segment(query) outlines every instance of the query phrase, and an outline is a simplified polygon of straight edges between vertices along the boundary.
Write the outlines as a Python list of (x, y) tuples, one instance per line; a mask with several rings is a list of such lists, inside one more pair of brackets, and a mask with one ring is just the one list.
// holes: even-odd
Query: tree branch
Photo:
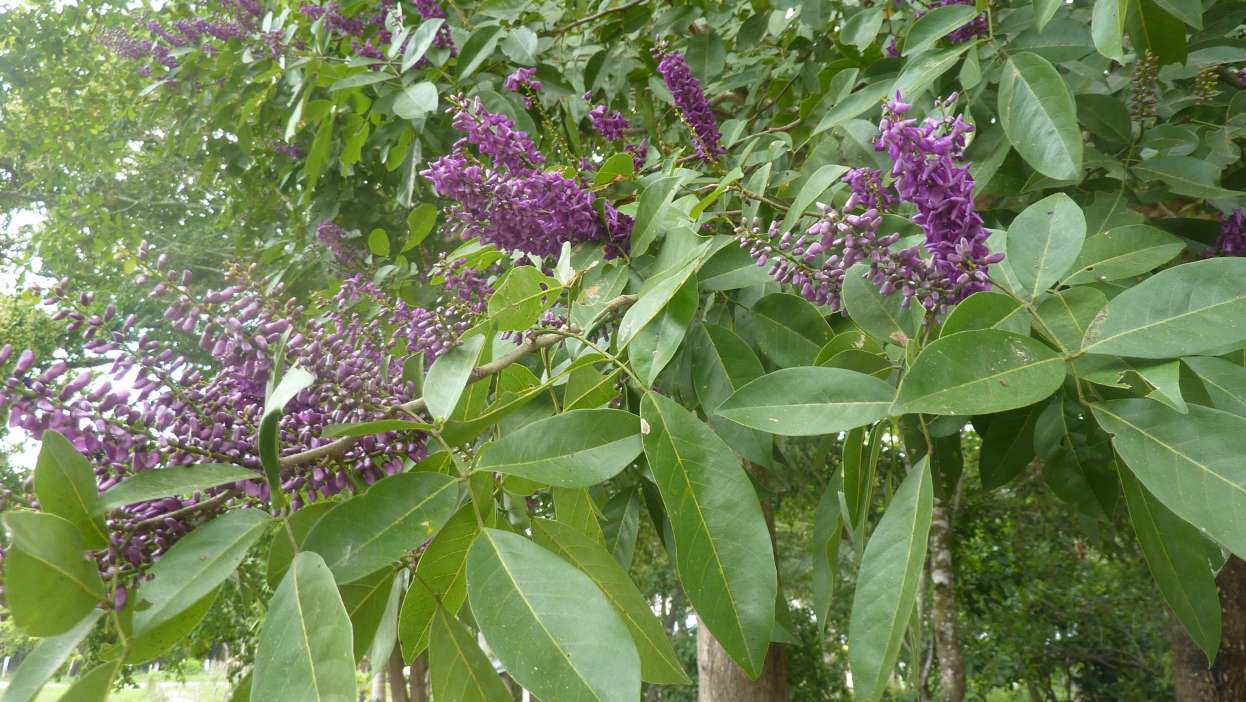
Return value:
[(646, 3), (649, 0), (633, 0), (633, 1), (617, 7), (608, 9), (580, 19), (571, 22), (550, 32), (550, 36), (558, 36), (576, 27), (596, 20), (608, 15), (624, 11), (636, 6)]

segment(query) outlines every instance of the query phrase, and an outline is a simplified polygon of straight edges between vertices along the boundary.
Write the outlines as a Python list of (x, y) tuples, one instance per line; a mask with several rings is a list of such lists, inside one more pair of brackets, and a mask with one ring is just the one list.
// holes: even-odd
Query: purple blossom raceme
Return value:
[(901, 54), (898, 48), (897, 38), (893, 36), (889, 38), (884, 47), (884, 55), (888, 58), (899, 58)]
[[(255, 478), (188, 496), (163, 498), (126, 506), (107, 515), (112, 545), (96, 554), (103, 575), (129, 587), (141, 577), (143, 569), (198, 523), (225, 509), (267, 497), (269, 489), (260, 467), (256, 431), (264, 407), (266, 386), (274, 374), (274, 351), (281, 345), (285, 367), (298, 366), (314, 374), (315, 382), (288, 402), (278, 425), (283, 456), (320, 447), (335, 440), (324, 432), (329, 425), (379, 419), (416, 396), (415, 385), (402, 379), (407, 354), (424, 352), (431, 358), (453, 346), (460, 331), (476, 322), (491, 291), (487, 277), (459, 261), (443, 268), (447, 294), (438, 308), (426, 310), (399, 303), (359, 276), (344, 281), (339, 292), (312, 311), (283, 296), (281, 285), (270, 287), (239, 268), (227, 272), (227, 287), (191, 295), (189, 272), (170, 269), (166, 256), (153, 258), (145, 242), (138, 254), (145, 271), (134, 282), (168, 305), (164, 318), (138, 324), (134, 314), (119, 320), (114, 306), (99, 309), (90, 293), (71, 297), (63, 280), (48, 296), (57, 318), (83, 333), (83, 353), (100, 360), (96, 370), (72, 372), (65, 360), (55, 360), (36, 371), (33, 351), (20, 352), (0, 386), (11, 424), (39, 436), (50, 429), (61, 433), (92, 462), (101, 492), (134, 474), (163, 467), (226, 462), (255, 469)], [(410, 430), (365, 436), (340, 455), (282, 469), (281, 484), (294, 508), (363, 486), (400, 471), (425, 455), (423, 435)], [(179, 354), (165, 341), (171, 335), (188, 335), (203, 352), (197, 359)], [(0, 369), (12, 361), (13, 349), (0, 347)]]
[(457, 206), (449, 211), (449, 216), (461, 226), (463, 238), (475, 237), (509, 251), (521, 251), (541, 256), (556, 256), (564, 242), (598, 241), (605, 244), (608, 257), (626, 253), (633, 221), (603, 200), (599, 214), (594, 193), (558, 172), (541, 170), (544, 159), (526, 133), (515, 128), (507, 116), (488, 112), (478, 98), (464, 104), (457, 100), (452, 125), (465, 134), (448, 154), (431, 162), (420, 174), (431, 181), (437, 195), (456, 201)]
[[(823, 205), (822, 217), (802, 234), (782, 233), (775, 223), (765, 235), (757, 228), (741, 233), (740, 242), (777, 281), (794, 286), (806, 299), (839, 308), (844, 278), (848, 269), (859, 263), (867, 265), (865, 277), (875, 283), (883, 294), (900, 293), (906, 306), (915, 299), (936, 318), (973, 292), (990, 288), (986, 266), (1002, 259), (1002, 254), (991, 254), (985, 245), (987, 233), (972, 203), (973, 182), (966, 167), (956, 163), (963, 155), (965, 133), (971, 129), (961, 118), (928, 119), (920, 126), (899, 117), (910, 107), (897, 101), (887, 104), (877, 147), (893, 157), (892, 184), (885, 184), (879, 170), (857, 168), (844, 175), (852, 192), (843, 210), (863, 209), (860, 214), (843, 214)], [(901, 199), (911, 203), (918, 209), (913, 219), (925, 231), (924, 256), (918, 246), (895, 250), (899, 233), (882, 234), (882, 213), (895, 207)]]
[(658, 69), (671, 93), (681, 117), (693, 135), (697, 154), (705, 163), (713, 163), (725, 152), (720, 144), (720, 133), (709, 102), (698, 79), (694, 76), (682, 54), (676, 51), (670, 51), (661, 55)]
[(324, 220), (317, 228), (316, 232), (317, 240), (330, 251), (339, 263), (346, 263), (357, 262), (361, 256), (360, 252), (344, 240), (345, 232), (342, 228), (331, 220)]
[[(624, 139), (624, 131), (630, 127), (630, 123), (622, 114), (616, 111), (610, 111), (607, 106), (603, 105), (594, 105), (589, 112), (590, 124), (595, 131), (608, 141), (618, 141)], [(590, 90), (584, 94), (583, 99), (591, 104), (592, 94)]]
[(541, 82), (535, 79), (536, 69), (520, 67), (506, 77), (504, 84), (506, 89), (517, 93), (523, 97), (525, 104), (528, 108), (532, 107), (542, 86)]
[[(891, 174), (900, 199), (914, 204), (917, 211), (913, 219), (925, 232), (925, 245), (935, 267), (951, 284), (948, 296), (926, 305), (928, 309), (936, 310), (956, 303), (974, 292), (991, 289), (986, 266), (1002, 259), (1002, 254), (991, 254), (985, 243), (989, 235), (973, 202), (974, 181), (968, 166), (962, 163), (966, 144), (965, 135), (973, 131), (973, 126), (965, 122), (962, 116), (927, 117), (919, 127), (916, 120), (902, 117), (912, 106), (900, 101), (898, 97), (886, 105), (875, 149), (887, 152), (893, 162)], [(936, 110), (955, 103), (954, 94), (946, 100), (936, 102)]]
[(1246, 212), (1238, 208), (1222, 218), (1221, 225), (1215, 248), (1216, 255), (1223, 256), (1246, 256)]

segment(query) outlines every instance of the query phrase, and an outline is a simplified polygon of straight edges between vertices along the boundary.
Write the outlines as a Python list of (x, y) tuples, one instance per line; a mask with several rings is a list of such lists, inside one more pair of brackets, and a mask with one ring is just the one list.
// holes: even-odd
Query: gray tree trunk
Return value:
[(399, 646), (395, 645), (391, 653), (388, 663), (388, 672), (390, 699), (394, 702), (411, 702), (408, 692), (403, 671), (404, 664)]
[(965, 664), (961, 644), (954, 558), (953, 506), (950, 501), (936, 498), (934, 502), (930, 536), (930, 566), (932, 622), (939, 673), (939, 699), (945, 702), (963, 702), (966, 692)]
[(1231, 556), (1216, 580), (1220, 596), (1222, 616), (1222, 634), (1219, 651), (1214, 665), (1209, 668), (1204, 654), (1190, 638), (1176, 618), (1170, 614), (1168, 627), (1173, 656), (1173, 676), (1177, 702), (1240, 702), (1246, 699), (1246, 561)]
[(418, 655), (411, 665), (409, 684), (409, 696), (410, 702), (428, 702), (429, 698), (428, 690), (426, 681), (427, 669), (427, 653), (425, 652)]
[(697, 639), (698, 683), (698, 702), (786, 702), (789, 697), (783, 645), (772, 643), (767, 654), (762, 673), (757, 680), (751, 680), (714, 638), (707, 628), (698, 618)]

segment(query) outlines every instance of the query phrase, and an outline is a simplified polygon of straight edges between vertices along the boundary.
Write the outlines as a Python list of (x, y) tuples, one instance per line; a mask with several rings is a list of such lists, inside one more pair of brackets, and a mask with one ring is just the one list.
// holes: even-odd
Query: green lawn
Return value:
[[(207, 674), (187, 675), (184, 683), (162, 673), (152, 673), (134, 677), (139, 687), (126, 689), (116, 692), (109, 696), (110, 702), (226, 702), (229, 697), (230, 689), (224, 674)], [(57, 702), (72, 683), (71, 679), (47, 684), (35, 702)]]

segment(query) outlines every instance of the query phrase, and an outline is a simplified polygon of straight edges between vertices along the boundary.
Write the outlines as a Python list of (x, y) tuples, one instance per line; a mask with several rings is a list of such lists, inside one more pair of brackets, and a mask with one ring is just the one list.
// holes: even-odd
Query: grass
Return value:
[[(114, 692), (108, 698), (110, 702), (227, 702), (231, 691), (224, 673), (199, 673), (185, 675), (185, 683), (163, 672), (155, 672), (134, 676), (137, 686)], [(71, 678), (46, 684), (35, 702), (55, 702), (61, 698), (73, 682)]]

